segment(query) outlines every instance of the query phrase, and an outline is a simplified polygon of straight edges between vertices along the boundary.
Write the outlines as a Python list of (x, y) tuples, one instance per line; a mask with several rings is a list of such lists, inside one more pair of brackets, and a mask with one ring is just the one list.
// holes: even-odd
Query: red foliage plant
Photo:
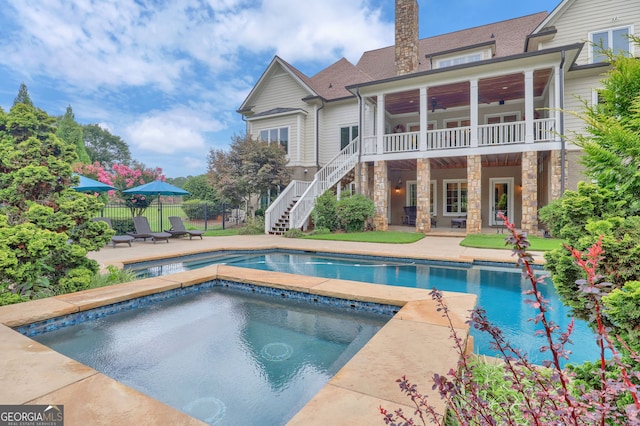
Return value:
[[(497, 408), (491, 405), (482, 394), (486, 387), (474, 380), (473, 367), (449, 319), (451, 332), (460, 358), (457, 371), (451, 371), (445, 376), (434, 374), (433, 387), (447, 403), (449, 412), (460, 425), (518, 425), (523, 417), (530, 425), (600, 425), (611, 424), (640, 425), (640, 404), (633, 379), (640, 380), (640, 373), (632, 371), (621, 359), (602, 320), (601, 297), (603, 288), (610, 286), (596, 272), (599, 259), (603, 252), (601, 239), (584, 253), (568, 247), (577, 263), (585, 273), (586, 278), (577, 283), (593, 305), (596, 340), (599, 346), (600, 382), (597, 390), (571, 389), (572, 373), (560, 367), (560, 359), (568, 359), (570, 352), (565, 346), (570, 342), (573, 322), (564, 331), (547, 316), (549, 304), (538, 289), (546, 277), (537, 277), (532, 266), (533, 258), (526, 250), (530, 246), (525, 234), (517, 232), (513, 223), (501, 215), (511, 235), (505, 239), (511, 245), (525, 276), (532, 286), (524, 293), (533, 296), (526, 302), (539, 312), (531, 320), (543, 326), (538, 333), (545, 337), (545, 343), (539, 350), (550, 353), (550, 360), (544, 362), (542, 367), (532, 364), (526, 355), (506, 341), (501, 330), (490, 323), (484, 310), (477, 308), (471, 312), (469, 325), (490, 334), (493, 348), (499, 352), (504, 363), (504, 382), (520, 396), (510, 405), (517, 405), (521, 418), (516, 418), (506, 403)], [(444, 425), (446, 420), (404, 375), (398, 382), (401, 392), (409, 397), (421, 424), (426, 425), (427, 419), (431, 424)], [(388, 425), (415, 425), (419, 423), (401, 409), (391, 412), (380, 406), (384, 421)], [(440, 292), (434, 289), (432, 294), (445, 318), (449, 318), (449, 312)], [(625, 407), (618, 407), (617, 402), (625, 391), (631, 394), (633, 402)], [(620, 377), (608, 378), (605, 374), (608, 365), (617, 367), (621, 373)], [(631, 354), (635, 361), (640, 359), (637, 354)], [(611, 355), (607, 360), (607, 350)]]

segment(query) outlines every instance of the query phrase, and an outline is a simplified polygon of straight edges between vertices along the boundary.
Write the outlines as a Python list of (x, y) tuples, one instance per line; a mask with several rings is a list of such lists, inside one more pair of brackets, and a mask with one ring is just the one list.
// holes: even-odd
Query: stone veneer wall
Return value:
[(430, 191), (431, 171), (429, 159), (421, 158), (417, 160), (417, 197), (416, 232), (425, 233), (431, 231), (430, 198), (431, 196)]
[(358, 188), (361, 194), (368, 198), (371, 198), (371, 193), (369, 183), (369, 165), (365, 162), (361, 162), (356, 165), (356, 169), (357, 173), (355, 173), (356, 188)]
[(419, 62), (418, 42), (419, 40), (418, 15), (418, 4), (417, 0), (396, 0), (395, 5), (395, 55), (396, 71), (397, 75), (405, 75), (417, 71)]
[(467, 158), (467, 192), (468, 196), (467, 203), (467, 219), (466, 226), (468, 234), (478, 234), (482, 232), (481, 201), (482, 168), (481, 155), (469, 155)]
[[(551, 172), (550, 192), (551, 190), (550, 199), (552, 201), (558, 199), (562, 194), (561, 181), (562, 183), (562, 173), (561, 166), (562, 158), (560, 150), (555, 150), (551, 152), (549, 163)], [(567, 185), (568, 181), (568, 173), (565, 173), (565, 190), (569, 189)], [(569, 170), (568, 169), (568, 158), (565, 158), (565, 171)]]
[(384, 231), (388, 230), (388, 219), (387, 215), (388, 209), (388, 173), (387, 162), (383, 160), (374, 162), (374, 192), (373, 197), (376, 211), (373, 223), (375, 230)]
[[(522, 207), (521, 230), (531, 235), (538, 235), (538, 218), (537, 214), (538, 206), (538, 193), (537, 188), (538, 184), (537, 179), (538, 171), (538, 157), (537, 152), (524, 152), (522, 155)], [(510, 221), (515, 220), (509, 217)]]

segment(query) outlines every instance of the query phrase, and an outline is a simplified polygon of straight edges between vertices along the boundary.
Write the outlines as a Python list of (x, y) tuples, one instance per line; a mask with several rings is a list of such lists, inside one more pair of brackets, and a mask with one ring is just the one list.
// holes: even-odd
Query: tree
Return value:
[(110, 238), (111, 234), (104, 225), (90, 221), (103, 207), (94, 197), (74, 191), (71, 187), (78, 179), (72, 176), (71, 164), (78, 160), (74, 146), (65, 142), (55, 135), (54, 119), (45, 112), (25, 102), (18, 102), (6, 113), (0, 113), (0, 150), (3, 154), (0, 160), (0, 199), (4, 202), (0, 211), (0, 305), (5, 300), (16, 301), (8, 296), (19, 295), (25, 299), (85, 289), (98, 269), (98, 263), (86, 257), (87, 252), (101, 248)]
[(76, 122), (74, 114), (70, 105), (69, 104), (64, 115), (58, 119), (56, 135), (67, 143), (74, 145), (80, 162), (87, 164), (91, 162), (84, 145), (82, 126)]
[(128, 145), (118, 136), (112, 135), (108, 130), (104, 129), (97, 124), (83, 125), (83, 137), (86, 150), (90, 158), (90, 162), (97, 162), (107, 167), (115, 163), (126, 165), (130, 165), (131, 161), (131, 155)]
[[(640, 63), (637, 59), (608, 54), (613, 66), (607, 74), (599, 94), (601, 102), (592, 106), (585, 105), (585, 112), (578, 114), (587, 124), (586, 133), (576, 137), (576, 143), (584, 149), (583, 162), (586, 168), (586, 172), (592, 183), (580, 183), (576, 191), (566, 191), (564, 195), (540, 210), (540, 217), (553, 235), (565, 239), (568, 245), (583, 251), (602, 237), (603, 252), (598, 271), (608, 285), (601, 285), (605, 310), (605, 319), (615, 335), (632, 336), (626, 343), (636, 352), (640, 352), (640, 337), (635, 330), (640, 330), (640, 318), (632, 313), (638, 310), (633, 297), (625, 297), (636, 293), (632, 282), (640, 280), (640, 265), (637, 260), (640, 253), (640, 152)], [(573, 309), (575, 315), (588, 321), (594, 319), (593, 304), (588, 303), (576, 282), (580, 277), (580, 271), (567, 249), (556, 249), (545, 254), (546, 269), (550, 271), (555, 285), (564, 302)], [(634, 38), (637, 45), (640, 39)]]
[(252, 195), (263, 195), (275, 188), (280, 188), (288, 184), (290, 180), (290, 174), (286, 167), (287, 162), (285, 150), (278, 144), (256, 140), (247, 135), (246, 137), (235, 136), (228, 152), (221, 150), (210, 149), (208, 160), (208, 172), (210, 180), (220, 196), (230, 202), (235, 203), (244, 202), (248, 210)]
[(196, 199), (204, 201), (219, 202), (219, 198), (217, 192), (209, 182), (206, 174), (190, 177), (184, 184), (182, 188), (188, 191), (191, 195), (185, 196), (185, 200)]
[(21, 103), (32, 107), (34, 106), (32, 101), (29, 95), (27, 87), (24, 83), (21, 83), (17, 97), (14, 100), (13, 106), (16, 106), (17, 104), (21, 104)]

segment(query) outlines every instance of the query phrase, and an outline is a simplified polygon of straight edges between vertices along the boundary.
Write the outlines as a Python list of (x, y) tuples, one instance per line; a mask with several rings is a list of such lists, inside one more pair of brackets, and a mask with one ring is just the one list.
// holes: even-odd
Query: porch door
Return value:
[(501, 211), (512, 222), (514, 221), (513, 212), (513, 196), (514, 178), (490, 178), (490, 201), (489, 222), (490, 226), (503, 225), (505, 223), (497, 216)]

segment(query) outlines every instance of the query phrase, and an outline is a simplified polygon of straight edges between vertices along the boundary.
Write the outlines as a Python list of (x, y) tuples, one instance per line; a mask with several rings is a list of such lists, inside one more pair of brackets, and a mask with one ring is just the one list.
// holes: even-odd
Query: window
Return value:
[[(406, 181), (406, 206), (417, 206), (417, 181)], [(435, 180), (430, 180), (430, 211), (431, 215), (435, 215), (437, 210), (437, 189)]]
[(340, 148), (341, 150), (345, 148), (350, 142), (358, 136), (358, 128), (357, 124), (352, 126), (340, 127), (340, 144), (341, 142)]
[(482, 53), (473, 53), (475, 54), (470, 54), (462, 56), (438, 60), (436, 63), (436, 68), (441, 68), (473, 62), (479, 61), (483, 59)]
[(594, 32), (590, 34), (591, 48), (590, 52), (591, 56), (591, 62), (594, 63), (601, 62), (607, 60), (606, 56), (602, 53), (601, 49), (612, 50), (614, 54), (627, 54), (631, 52), (632, 46), (631, 41), (628, 37), (631, 32), (629, 27), (624, 27), (620, 28), (610, 29), (604, 31)]
[(443, 214), (446, 215), (460, 215), (467, 212), (467, 201), (468, 197), (467, 182), (466, 180), (444, 180), (443, 184), (444, 192), (444, 200), (445, 202)]
[(260, 132), (260, 139), (266, 142), (278, 142), (284, 149), (287, 154), (289, 153), (288, 149), (289, 137), (288, 135), (289, 131), (289, 127), (283, 127), (281, 128), (277, 128), (262, 130)]

